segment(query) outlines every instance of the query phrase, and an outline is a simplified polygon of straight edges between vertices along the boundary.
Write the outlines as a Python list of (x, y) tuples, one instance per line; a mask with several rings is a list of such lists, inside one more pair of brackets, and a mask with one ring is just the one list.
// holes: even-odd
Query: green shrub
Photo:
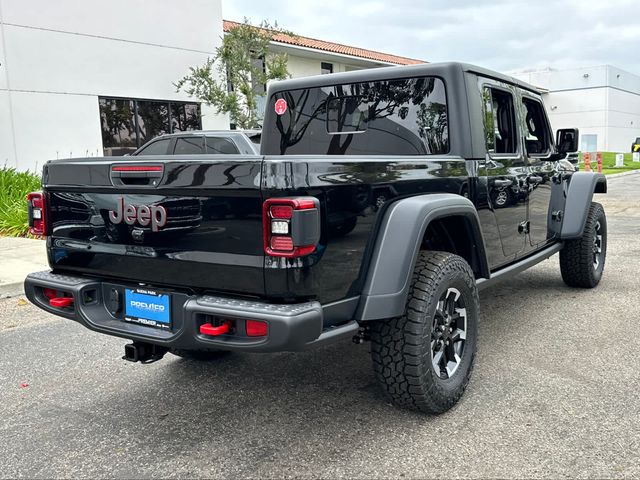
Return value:
[(19, 172), (12, 168), (0, 168), (0, 235), (13, 236), (28, 236), (28, 220), (26, 196), (29, 192), (41, 190), (41, 180), (40, 176), (30, 172)]

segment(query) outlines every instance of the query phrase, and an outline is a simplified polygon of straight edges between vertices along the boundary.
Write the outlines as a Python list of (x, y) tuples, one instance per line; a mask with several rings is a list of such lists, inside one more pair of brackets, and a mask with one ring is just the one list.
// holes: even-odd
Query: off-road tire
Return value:
[[(592, 201), (588, 214), (582, 237), (572, 240), (566, 241), (564, 246), (559, 255), (561, 273), (564, 283), (570, 287), (587, 288), (594, 288), (600, 282), (605, 265), (607, 246), (607, 225), (605, 211), (601, 204)], [(600, 236), (600, 260), (598, 264), (595, 263), (598, 235)]]
[(231, 353), (230, 351), (216, 350), (198, 350), (176, 349), (173, 348), (168, 351), (174, 355), (175, 355), (185, 359), (202, 362), (212, 361), (217, 360), (223, 358), (227, 356)]
[[(477, 333), (479, 313), (479, 299), (474, 275), (468, 263), (462, 258), (449, 252), (419, 252), (413, 273), (405, 311), (401, 317), (372, 322), (370, 330), (371, 338), (371, 352), (374, 370), (380, 384), (387, 397), (397, 406), (432, 414), (443, 413), (455, 405), (462, 395), (470, 379), (477, 347)], [(432, 336), (439, 334), (434, 324), (440, 317), (436, 317), (436, 310), (443, 295), (448, 295), (452, 288), (458, 290), (466, 308), (466, 339), (458, 367), (449, 378), (442, 378), (436, 371), (433, 363)]]

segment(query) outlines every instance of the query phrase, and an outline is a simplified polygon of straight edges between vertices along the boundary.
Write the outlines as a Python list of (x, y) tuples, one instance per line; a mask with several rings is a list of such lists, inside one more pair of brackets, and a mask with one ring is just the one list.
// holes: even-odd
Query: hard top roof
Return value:
[(299, 78), (275, 82), (269, 85), (270, 94), (283, 91), (335, 85), (370, 81), (398, 79), (407, 77), (426, 76), (439, 76), (443, 77), (468, 72), (484, 76), (515, 85), (536, 93), (541, 93), (537, 88), (516, 78), (478, 66), (457, 62), (448, 62), (444, 63), (435, 63), (404, 66), (395, 66), (361, 70)]

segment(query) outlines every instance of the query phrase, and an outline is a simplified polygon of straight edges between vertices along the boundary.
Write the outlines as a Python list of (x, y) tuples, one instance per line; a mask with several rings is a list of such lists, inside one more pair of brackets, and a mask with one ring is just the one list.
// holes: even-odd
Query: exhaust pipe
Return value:
[(168, 348), (142, 342), (134, 342), (129, 344), (125, 345), (125, 353), (122, 358), (127, 361), (134, 362), (140, 362), (143, 364), (149, 364), (162, 359), (168, 350)]

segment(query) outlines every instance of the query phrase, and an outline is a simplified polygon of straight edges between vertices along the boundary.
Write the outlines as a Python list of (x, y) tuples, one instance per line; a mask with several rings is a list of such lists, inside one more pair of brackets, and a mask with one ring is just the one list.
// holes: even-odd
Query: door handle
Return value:
[(494, 180), (494, 185), (497, 187), (507, 187), (513, 185), (513, 181), (508, 179), (498, 179)]
[(543, 180), (544, 179), (540, 176), (529, 176), (528, 178), (527, 176), (527, 181), (529, 184), (533, 184), (535, 185), (540, 184)]

